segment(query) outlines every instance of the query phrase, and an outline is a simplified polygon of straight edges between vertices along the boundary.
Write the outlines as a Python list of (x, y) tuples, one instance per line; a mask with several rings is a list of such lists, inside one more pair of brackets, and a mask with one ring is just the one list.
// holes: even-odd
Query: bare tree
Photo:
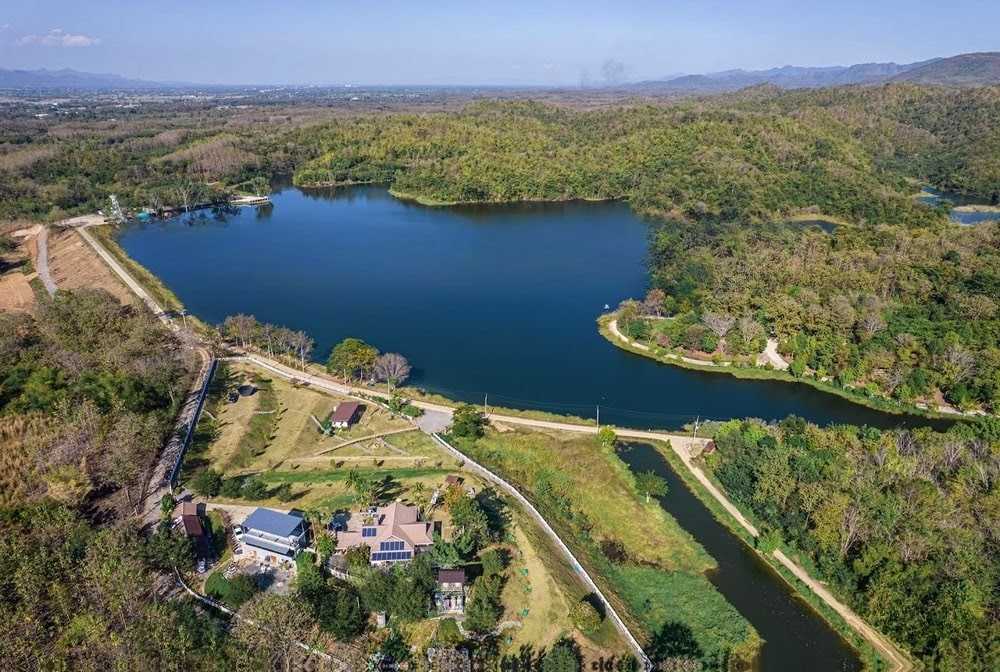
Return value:
[(845, 509), (841, 526), (841, 538), (840, 553), (841, 557), (846, 557), (849, 552), (854, 545), (861, 541), (864, 535), (863, 518), (860, 507), (853, 503)]
[(642, 304), (643, 312), (648, 315), (654, 315), (658, 317), (662, 316), (666, 295), (664, 291), (658, 288), (652, 288), (647, 294)]
[(292, 332), (291, 339), (291, 343), (294, 350), (299, 359), (301, 368), (305, 370), (305, 361), (311, 353), (315, 344), (314, 340), (302, 331)]
[(195, 191), (194, 185), (189, 181), (182, 181), (175, 186), (173, 190), (179, 204), (183, 205), (185, 213), (190, 210), (191, 202), (192, 197)]
[(720, 339), (724, 337), (732, 328), (735, 322), (735, 318), (725, 313), (705, 312), (702, 317), (702, 322)]
[(400, 384), (407, 379), (411, 371), (411, 366), (405, 357), (397, 353), (386, 353), (379, 356), (376, 360), (374, 366), (374, 371), (376, 376), (387, 383), (387, 388), (391, 391), (392, 387)]
[(885, 328), (886, 324), (880, 312), (876, 308), (867, 309), (861, 316), (858, 324), (865, 336), (870, 337)]
[(962, 382), (971, 378), (976, 369), (976, 359), (974, 353), (966, 349), (957, 343), (953, 343), (946, 348), (943, 354), (943, 359), (945, 367), (955, 382)]
[(763, 336), (764, 330), (761, 324), (749, 316), (743, 316), (738, 322), (738, 328), (744, 343), (748, 344), (757, 338)]

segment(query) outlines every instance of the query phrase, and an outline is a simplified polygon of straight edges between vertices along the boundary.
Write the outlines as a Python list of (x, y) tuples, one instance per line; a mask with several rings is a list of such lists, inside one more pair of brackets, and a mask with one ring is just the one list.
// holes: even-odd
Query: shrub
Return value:
[(579, 672), (580, 668), (580, 663), (579, 658), (571, 643), (563, 641), (555, 644), (543, 658), (541, 666), (541, 672)]
[(452, 424), (449, 432), (456, 437), (474, 439), (482, 437), (485, 432), (486, 420), (481, 410), (476, 406), (468, 404), (463, 404), (456, 409), (453, 415)]
[(236, 610), (257, 593), (259, 589), (255, 581), (249, 575), (238, 575), (232, 579), (227, 579), (219, 570), (211, 574), (206, 582), (205, 587), (206, 592), (209, 596), (222, 602)]
[(223, 497), (231, 499), (239, 498), (241, 495), (241, 491), (243, 483), (243, 479), (239, 477), (224, 479), (218, 493)]
[(490, 576), (499, 574), (506, 568), (506, 559), (503, 553), (496, 548), (485, 550), (480, 557), (484, 576)]
[(574, 605), (570, 613), (571, 619), (575, 627), (582, 633), (590, 637), (597, 632), (602, 624), (602, 620), (600, 615), (590, 602), (585, 598)]
[(274, 492), (274, 496), (281, 502), (290, 502), (294, 497), (290, 483), (283, 483), (277, 487)]
[(269, 491), (266, 484), (260, 478), (251, 478), (243, 483), (241, 493), (244, 498), (251, 500), (259, 500), (264, 499), (269, 495)]
[(205, 469), (196, 475), (192, 480), (190, 484), (193, 491), (202, 496), (209, 497), (213, 497), (217, 496), (222, 488), (223, 482), (222, 476), (216, 471), (212, 469)]

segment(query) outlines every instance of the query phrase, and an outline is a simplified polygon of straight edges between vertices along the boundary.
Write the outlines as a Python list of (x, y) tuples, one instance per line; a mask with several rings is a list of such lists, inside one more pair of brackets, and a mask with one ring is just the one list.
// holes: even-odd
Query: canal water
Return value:
[(718, 562), (718, 568), (709, 574), (709, 579), (726, 599), (755, 627), (765, 642), (757, 662), (757, 668), (763, 672), (794, 670), (807, 670), (814, 672), (858, 670), (862, 666), (852, 647), (836, 633), (805, 603), (794, 595), (786, 583), (755, 553), (713, 517), (711, 513), (674, 472), (667, 461), (649, 444), (634, 443), (625, 445), (620, 455), (634, 472), (652, 471), (665, 479), (668, 485), (668, 493), (659, 499), (661, 504), (707, 551)]
[(800, 384), (750, 380), (662, 365), (612, 346), (597, 331), (595, 321), (607, 305), (645, 294), (648, 227), (622, 202), (580, 202), (449, 208), (429, 208), (396, 200), (383, 187), (302, 191), (288, 186), (273, 195), (273, 207), (241, 209), (234, 213), (195, 212), (176, 219), (130, 224), (118, 237), (123, 249), (167, 283), (192, 313), (212, 324), (238, 312), (309, 333), (318, 343), (314, 357), (323, 362), (334, 344), (346, 337), (360, 337), (383, 350), (403, 353), (415, 368), (409, 383), (458, 400), (514, 407), (593, 417), (599, 404), (603, 421), (633, 427), (676, 428), (691, 420), (754, 417), (771, 420), (795, 414), (821, 424), (842, 422), (886, 427), (927, 421), (880, 413)]

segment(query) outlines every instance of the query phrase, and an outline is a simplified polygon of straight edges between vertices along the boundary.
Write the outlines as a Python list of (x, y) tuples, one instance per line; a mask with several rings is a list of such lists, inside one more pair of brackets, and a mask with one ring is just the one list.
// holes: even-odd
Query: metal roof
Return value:
[(333, 422), (348, 422), (352, 420), (357, 412), (360, 406), (359, 402), (349, 401), (344, 401), (339, 404), (332, 415), (331, 420)]
[(263, 508), (258, 508), (246, 519), (243, 525), (247, 530), (256, 530), (279, 537), (297, 536), (296, 529), (300, 527), (304, 521), (301, 517)]
[(270, 551), (274, 553), (290, 557), (294, 556), (294, 551), (283, 545), (271, 542), (252, 535), (244, 535), (242, 543), (249, 546), (259, 548)]

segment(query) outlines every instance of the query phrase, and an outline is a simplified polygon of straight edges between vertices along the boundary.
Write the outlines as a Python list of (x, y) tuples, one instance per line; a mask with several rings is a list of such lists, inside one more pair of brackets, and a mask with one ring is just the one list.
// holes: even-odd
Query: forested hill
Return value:
[[(482, 103), (456, 113), (351, 119), (308, 132), (324, 153), (295, 173), (299, 185), (368, 181), (388, 183), (396, 194), (431, 203), (623, 198), (654, 222), (650, 267), (653, 284), (665, 292), (667, 313), (698, 317), (706, 312), (755, 321), (780, 339), (782, 351), (799, 370), (874, 397), (995, 412), (1000, 406), (1000, 324), (1000, 224), (963, 228), (950, 224), (943, 210), (923, 206), (914, 196), (922, 180), (1000, 199), (1000, 88), (959, 92), (904, 85), (876, 88), (783, 92), (765, 88), (671, 106), (577, 112), (531, 103)], [(839, 223), (831, 233), (787, 221), (830, 216)]]
[(958, 55), (950, 58), (935, 60), (907, 70), (893, 77), (893, 81), (904, 81), (921, 84), (930, 84), (954, 86), (979, 86), (1000, 84), (1000, 52), (985, 52)]

